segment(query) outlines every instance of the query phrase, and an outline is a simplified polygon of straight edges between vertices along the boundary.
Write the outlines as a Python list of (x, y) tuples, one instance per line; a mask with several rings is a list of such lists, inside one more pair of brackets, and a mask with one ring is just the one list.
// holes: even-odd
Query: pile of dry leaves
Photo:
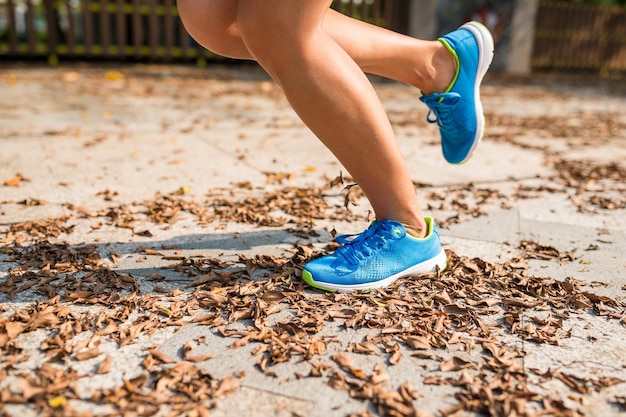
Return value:
[[(211, 359), (211, 355), (193, 353), (203, 338), (181, 345), (181, 357), (169, 357), (153, 345), (145, 349), (141, 375), (85, 397), (80, 388), (84, 375), (72, 370), (71, 363), (102, 357), (93, 375), (108, 374), (114, 357), (103, 355), (100, 347), (106, 342), (126, 346), (161, 329), (195, 325), (208, 326), (231, 341), (232, 350), (252, 344), (258, 370), (272, 378), (274, 365), (307, 360), (311, 371), (296, 378), (324, 378), (332, 388), (347, 391), (351, 397), (368, 402), (378, 414), (393, 416), (426, 416), (415, 404), (421, 394), (408, 382), (390, 388), (386, 366), (377, 365), (370, 373), (353, 365), (351, 354), (384, 356), (387, 366), (396, 366), (407, 349), (415, 360), (438, 364), (438, 372), (426, 372), (423, 384), (444, 385), (455, 388), (457, 405), (439, 410), (441, 416), (457, 416), (465, 410), (489, 415), (526, 416), (537, 415), (576, 416), (577, 411), (533, 388), (531, 377), (562, 381), (575, 393), (587, 394), (625, 381), (597, 375), (584, 379), (556, 370), (530, 371), (522, 366), (524, 352), (509, 340), (554, 344), (572, 335), (565, 321), (574, 316), (591, 314), (626, 324), (625, 302), (593, 294), (575, 279), (564, 281), (527, 275), (529, 259), (554, 259), (563, 263), (575, 261), (575, 256), (534, 242), (521, 241), (519, 255), (499, 265), (450, 253), (449, 268), (431, 276), (403, 279), (383, 290), (351, 294), (321, 294), (305, 289), (299, 275), (304, 264), (319, 253), (312, 245), (296, 244), (289, 257), (258, 255), (228, 262), (217, 258), (174, 256), (141, 246), (142, 254), (174, 261), (166, 268), (188, 278), (188, 288), (170, 290), (157, 286), (150, 293), (143, 293), (140, 278), (114, 271), (95, 245), (69, 245), (59, 240), (80, 219), (136, 231), (148, 224), (174, 225), (182, 215), (194, 218), (200, 225), (237, 222), (276, 227), (294, 223), (293, 233), (311, 234), (313, 218), (356, 219), (346, 206), (357, 198), (348, 187), (344, 205), (328, 204), (328, 190), (286, 186), (257, 197), (235, 197), (251, 187), (241, 184), (231, 190), (211, 193), (207, 203), (197, 203), (181, 193), (156, 196), (155, 200), (117, 206), (97, 212), (74, 208), (67, 217), (13, 224), (2, 234), (0, 252), (12, 266), (0, 286), (0, 290), (8, 301), (25, 292), (39, 300), (21, 309), (4, 313), (0, 320), (1, 380), (11, 379), (13, 383), (0, 385), (0, 403), (30, 403), (43, 415), (92, 416), (92, 412), (72, 408), (71, 401), (79, 399), (103, 408), (105, 415), (153, 415), (166, 409), (168, 415), (204, 416), (215, 406), (215, 399), (238, 389), (243, 373), (217, 380), (196, 365)], [(19, 366), (29, 360), (28, 353), (20, 344), (20, 335), (39, 330), (46, 331), (46, 340), (39, 345), (47, 360), (31, 372)], [(329, 322), (347, 329), (367, 329), (368, 337), (343, 347), (336, 336), (321, 335)], [(478, 201), (505, 199), (498, 192), (470, 187)], [(477, 208), (455, 204), (453, 210), (473, 216), (481, 214)], [(158, 282), (165, 280), (157, 271), (146, 279)], [(571, 173), (568, 186), (577, 180)], [(614, 401), (623, 408), (623, 398)]]

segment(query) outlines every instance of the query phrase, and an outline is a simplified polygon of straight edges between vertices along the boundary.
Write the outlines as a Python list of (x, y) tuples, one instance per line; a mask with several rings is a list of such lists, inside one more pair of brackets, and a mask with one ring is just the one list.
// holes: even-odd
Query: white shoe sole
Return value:
[(477, 124), (476, 135), (473, 143), (465, 159), (456, 164), (462, 164), (469, 160), (475, 150), (478, 146), (484, 135), (485, 127), (485, 119), (482, 105), (480, 97), (480, 87), (483, 79), (489, 68), (494, 56), (494, 41), (491, 33), (483, 24), (476, 22), (469, 22), (459, 27), (471, 32), (477, 41), (479, 52), (479, 56), (476, 80), (474, 88), (474, 101), (477, 117)]
[(447, 265), (447, 258), (444, 250), (443, 249), (434, 257), (419, 264), (413, 266), (405, 270), (395, 274), (385, 279), (377, 281), (354, 285), (344, 285), (321, 282), (314, 281), (316, 285), (323, 289), (337, 292), (346, 293), (362, 290), (376, 289), (386, 287), (390, 285), (399, 278), (412, 275), (422, 275), (434, 271), (438, 268), (441, 270), (445, 269)]

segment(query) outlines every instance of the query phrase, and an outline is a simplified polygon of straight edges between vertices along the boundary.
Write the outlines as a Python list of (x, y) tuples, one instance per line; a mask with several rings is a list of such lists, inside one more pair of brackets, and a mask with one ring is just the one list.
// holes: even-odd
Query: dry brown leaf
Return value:
[(399, 351), (395, 351), (389, 358), (389, 363), (392, 365), (397, 365), (400, 361), (402, 357), (402, 353)]
[(586, 394), (590, 392), (589, 388), (586, 386), (587, 382), (585, 379), (579, 378), (573, 375), (569, 375), (560, 372), (555, 375), (556, 378), (560, 380), (564, 383), (569, 387), (583, 394)]
[(311, 358), (315, 355), (323, 355), (326, 351), (326, 343), (320, 340), (316, 340), (311, 342), (309, 346), (308, 351), (307, 358)]
[(389, 376), (380, 365), (376, 365), (369, 380), (371, 383), (376, 385), (381, 384), (388, 381), (389, 380)]
[(18, 172), (15, 176), (3, 182), (3, 186), (19, 187), (22, 181), (25, 180), (23, 176), (19, 173)]
[(196, 278), (190, 283), (189, 282), (189, 286), (193, 287), (202, 285), (207, 283), (213, 279), (214, 279), (214, 275), (211, 273), (207, 274), (205, 274), (201, 275)]
[(332, 374), (331, 374), (328, 380), (328, 385), (332, 388), (336, 390), (348, 390), (350, 389), (350, 385), (346, 382), (346, 379), (345, 375), (336, 372)]
[(341, 367), (345, 369), (349, 369), (353, 368), (353, 364), (351, 359), (350, 356), (344, 353), (337, 353), (333, 354), (332, 359)]
[(152, 357), (160, 362), (168, 364), (174, 363), (178, 362), (176, 360), (165, 354), (155, 349), (152, 349), (148, 351), (149, 353)]
[(432, 348), (431, 344), (427, 338), (423, 336), (407, 336), (402, 339), (407, 345), (415, 349), (419, 349), (428, 350)]
[(215, 397), (219, 397), (233, 392), (240, 388), (240, 382), (233, 376), (229, 376), (220, 381), (217, 389), (214, 394)]
[(96, 374), (106, 374), (110, 372), (112, 365), (112, 358), (109, 354), (99, 365), (97, 369)]
[(75, 355), (76, 360), (81, 361), (82, 361), (94, 358), (100, 355), (101, 353), (99, 347), (95, 347), (86, 351), (80, 352)]
[(195, 363), (204, 362), (208, 360), (213, 358), (213, 355), (209, 354), (205, 354), (201, 355), (190, 355), (185, 357), (185, 360)]
[(264, 301), (269, 304), (279, 302), (286, 298), (285, 294), (283, 292), (275, 290), (270, 290), (272, 291), (266, 291), (261, 298)]
[(4, 326), (6, 335), (7, 335), (9, 340), (16, 338), (16, 337), (26, 329), (27, 325), (23, 323), (7, 321), (5, 321), (2, 323)]
[(470, 362), (455, 356), (451, 358), (446, 360), (441, 361), (440, 366), (440, 371), (445, 372), (457, 371), (463, 369), (472, 368), (476, 366)]

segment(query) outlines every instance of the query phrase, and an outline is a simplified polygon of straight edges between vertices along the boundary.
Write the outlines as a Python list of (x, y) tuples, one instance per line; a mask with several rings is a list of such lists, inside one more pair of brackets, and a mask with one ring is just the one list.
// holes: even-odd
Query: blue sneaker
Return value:
[(465, 24), (458, 29), (438, 39), (454, 56), (457, 69), (456, 74), (452, 82), (445, 92), (441, 94), (424, 95), (419, 99), (431, 109), (426, 120), (431, 123), (437, 123), (440, 129), (444, 157), (450, 164), (460, 164), (466, 162), (470, 157), (483, 137), (485, 124), (479, 89), (483, 78), (487, 71), (493, 58), (494, 50), (494, 43), (492, 35), (485, 26), (477, 22), (470, 22)]
[(441, 245), (438, 233), (432, 218), (425, 217), (428, 230), (426, 238), (416, 238), (408, 234), (401, 223), (389, 220), (374, 221), (367, 230), (357, 235), (342, 235), (335, 240), (342, 245), (336, 251), (308, 263), (302, 273), (303, 280), (313, 287), (329, 291), (347, 292), (386, 287), (402, 276), (426, 274), (439, 268), (444, 269), (447, 264), (446, 254)]

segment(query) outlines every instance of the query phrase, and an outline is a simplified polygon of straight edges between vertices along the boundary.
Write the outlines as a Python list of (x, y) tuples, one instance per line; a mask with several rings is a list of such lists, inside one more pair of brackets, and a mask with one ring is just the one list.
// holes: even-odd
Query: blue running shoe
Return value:
[(339, 236), (336, 241), (343, 244), (336, 251), (308, 263), (302, 273), (303, 280), (313, 287), (329, 291), (349, 292), (357, 290), (364, 290), (388, 286), (397, 279), (404, 276), (424, 274), (433, 271), (437, 268), (444, 269), (447, 264), (446, 254), (440, 243), (440, 239), (432, 218), (426, 216), (425, 220), (428, 228), (427, 237), (419, 239), (407, 234), (406, 229), (401, 223), (389, 220), (377, 221), (372, 222), (369, 228), (360, 234)]
[(458, 29), (438, 39), (454, 56), (457, 69), (456, 74), (452, 82), (445, 92), (441, 94), (424, 95), (419, 99), (431, 109), (426, 120), (431, 123), (437, 123), (440, 129), (444, 157), (450, 164), (461, 164), (467, 161), (483, 137), (485, 124), (479, 89), (483, 78), (487, 71), (493, 58), (494, 50), (494, 43), (492, 35), (485, 26), (477, 22), (470, 22), (465, 24)]

